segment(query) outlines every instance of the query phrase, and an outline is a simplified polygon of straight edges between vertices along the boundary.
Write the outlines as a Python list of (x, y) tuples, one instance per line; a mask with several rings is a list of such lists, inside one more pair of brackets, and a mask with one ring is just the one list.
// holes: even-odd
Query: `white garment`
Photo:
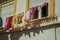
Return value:
[(28, 11), (26, 12), (24, 12), (24, 20), (29, 21), (30, 19), (30, 12)]

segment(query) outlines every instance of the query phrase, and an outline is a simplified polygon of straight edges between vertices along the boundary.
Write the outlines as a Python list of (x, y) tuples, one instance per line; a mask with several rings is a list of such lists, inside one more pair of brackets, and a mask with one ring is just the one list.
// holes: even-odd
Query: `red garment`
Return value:
[(10, 16), (12, 17), (7, 17), (6, 20), (4, 28), (4, 30), (7, 30), (11, 27), (12, 19), (14, 17)]
[(34, 10), (32, 7), (30, 10), (30, 19), (32, 19), (33, 18)]
[(32, 9), (34, 8), (30, 9), (30, 15), (33, 15), (34, 13), (34, 9)]

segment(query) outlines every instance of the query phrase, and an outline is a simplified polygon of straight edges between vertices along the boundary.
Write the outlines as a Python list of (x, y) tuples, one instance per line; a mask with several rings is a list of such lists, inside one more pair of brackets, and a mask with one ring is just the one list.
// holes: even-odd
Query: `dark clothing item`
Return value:
[(35, 9), (33, 17), (33, 19), (37, 19), (38, 17), (38, 9)]
[(4, 26), (3, 25), (3, 21), (1, 17), (0, 18), (0, 27)]

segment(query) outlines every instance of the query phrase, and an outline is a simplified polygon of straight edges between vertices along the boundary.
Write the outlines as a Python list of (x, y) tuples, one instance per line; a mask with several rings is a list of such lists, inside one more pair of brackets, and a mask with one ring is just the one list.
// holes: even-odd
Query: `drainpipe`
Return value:
[[(56, 25), (54, 25), (55, 23), (54, 24), (55, 20), (56, 19), (57, 21), (58, 19), (59, 18), (54, 18), (54, 22), (53, 22), (54, 27), (54, 31), (55, 35), (54, 33), (55, 37), (55, 40), (57, 40), (56, 28)], [(55, 0), (53, 0), (54, 4), (53, 7), (54, 5), (53, 11), (54, 9), (54, 14), (53, 12), (54, 16), (55, 17), (56, 16), (57, 17), (57, 15), (55, 13)]]

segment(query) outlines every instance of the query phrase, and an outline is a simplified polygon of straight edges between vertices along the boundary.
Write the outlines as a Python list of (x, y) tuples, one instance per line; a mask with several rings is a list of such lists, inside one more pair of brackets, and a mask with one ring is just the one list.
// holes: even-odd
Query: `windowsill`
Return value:
[(39, 19), (34, 19), (29, 21), (32, 21), (39, 20), (42, 19), (40, 20), (44, 19), (51, 18), (49, 17), (43, 17)]
[(49, 18), (49, 16), (45, 16), (47, 17), (41, 17), (41, 19)]

